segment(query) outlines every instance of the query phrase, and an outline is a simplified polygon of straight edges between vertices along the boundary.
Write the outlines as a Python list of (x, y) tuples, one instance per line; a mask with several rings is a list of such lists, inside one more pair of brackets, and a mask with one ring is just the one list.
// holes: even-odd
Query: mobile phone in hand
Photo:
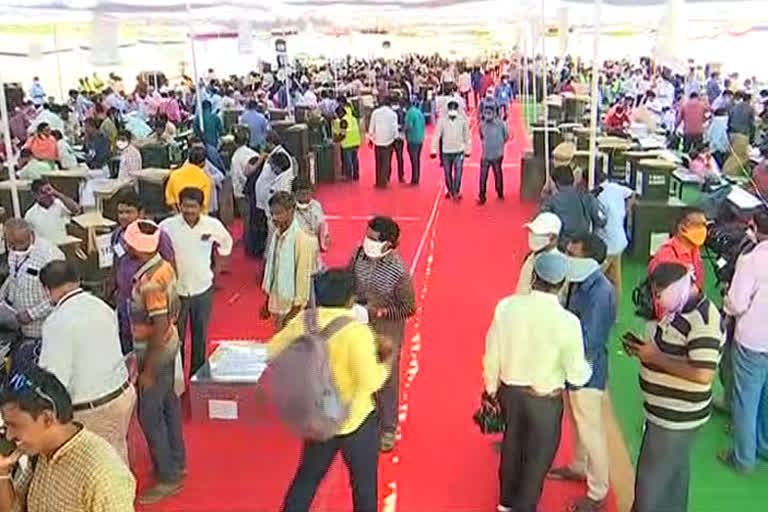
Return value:
[(622, 344), (625, 352), (629, 354), (633, 353), (632, 349), (632, 345), (640, 345), (644, 343), (642, 340), (637, 337), (634, 333), (630, 332), (625, 332), (622, 336)]

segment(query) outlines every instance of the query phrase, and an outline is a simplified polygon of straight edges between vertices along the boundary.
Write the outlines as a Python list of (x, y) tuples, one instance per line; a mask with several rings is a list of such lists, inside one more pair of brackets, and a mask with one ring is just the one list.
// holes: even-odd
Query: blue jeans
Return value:
[(341, 152), (342, 156), (342, 173), (345, 177), (355, 179), (359, 177), (358, 147), (351, 147), (349, 148), (342, 148)]
[(446, 187), (451, 195), (455, 196), (460, 193), (463, 168), (464, 154), (463, 152), (459, 153), (443, 153), (444, 167), (445, 183)]
[(734, 438), (734, 459), (743, 468), (749, 470), (754, 468), (757, 456), (768, 457), (768, 353), (752, 351), (735, 341), (732, 348), (733, 389), (731, 400), (731, 409)]
[(486, 200), (487, 181), (489, 168), (493, 169), (496, 191), (499, 198), (503, 197), (504, 193), (502, 166), (503, 157), (491, 160), (485, 159), (481, 159), (480, 169), (479, 196), (481, 200)]

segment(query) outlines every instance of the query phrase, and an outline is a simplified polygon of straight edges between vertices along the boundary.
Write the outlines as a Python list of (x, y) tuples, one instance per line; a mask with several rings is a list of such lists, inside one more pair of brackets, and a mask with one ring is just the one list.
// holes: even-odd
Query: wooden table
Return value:
[(96, 205), (96, 210), (99, 214), (104, 216), (113, 220), (117, 220), (117, 206), (114, 202), (118, 192), (124, 188), (129, 188), (132, 186), (128, 182), (115, 179), (104, 179), (93, 184), (93, 189)]

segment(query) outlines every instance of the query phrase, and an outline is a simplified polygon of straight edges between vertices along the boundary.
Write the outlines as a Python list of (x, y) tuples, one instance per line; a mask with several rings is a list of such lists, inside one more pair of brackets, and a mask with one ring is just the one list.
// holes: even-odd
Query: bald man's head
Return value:
[(4, 227), (7, 244), (10, 251), (15, 251), (24, 252), (30, 248), (34, 240), (34, 233), (30, 224), (26, 220), (15, 218), (5, 221)]

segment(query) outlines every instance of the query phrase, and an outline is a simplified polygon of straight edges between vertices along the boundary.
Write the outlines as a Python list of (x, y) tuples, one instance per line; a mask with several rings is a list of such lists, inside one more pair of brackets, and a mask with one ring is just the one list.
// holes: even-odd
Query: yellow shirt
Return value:
[(17, 499), (12, 510), (16, 512), (134, 512), (135, 479), (112, 446), (106, 440), (83, 428), (56, 451), (50, 459), (40, 454), (34, 470), (30, 464), (15, 484)]
[(202, 168), (187, 162), (186, 164), (171, 173), (166, 184), (165, 194), (166, 204), (171, 206), (180, 204), (179, 196), (182, 190), (189, 187), (200, 189), (203, 193), (204, 198), (203, 211), (208, 213), (208, 208), (210, 196), (211, 180)]
[[(329, 353), (331, 372), (342, 400), (348, 407), (348, 417), (338, 431), (338, 436), (355, 432), (374, 409), (373, 394), (382, 387), (390, 372), (389, 366), (378, 362), (376, 345), (373, 333), (367, 325), (354, 321), (343, 328), (329, 339)], [(285, 328), (274, 336), (268, 346), (269, 359), (273, 359), (293, 341), (305, 333), (304, 311), (287, 324)], [(318, 327), (323, 328), (336, 318), (343, 315), (353, 316), (352, 309), (330, 308), (318, 308)]]

